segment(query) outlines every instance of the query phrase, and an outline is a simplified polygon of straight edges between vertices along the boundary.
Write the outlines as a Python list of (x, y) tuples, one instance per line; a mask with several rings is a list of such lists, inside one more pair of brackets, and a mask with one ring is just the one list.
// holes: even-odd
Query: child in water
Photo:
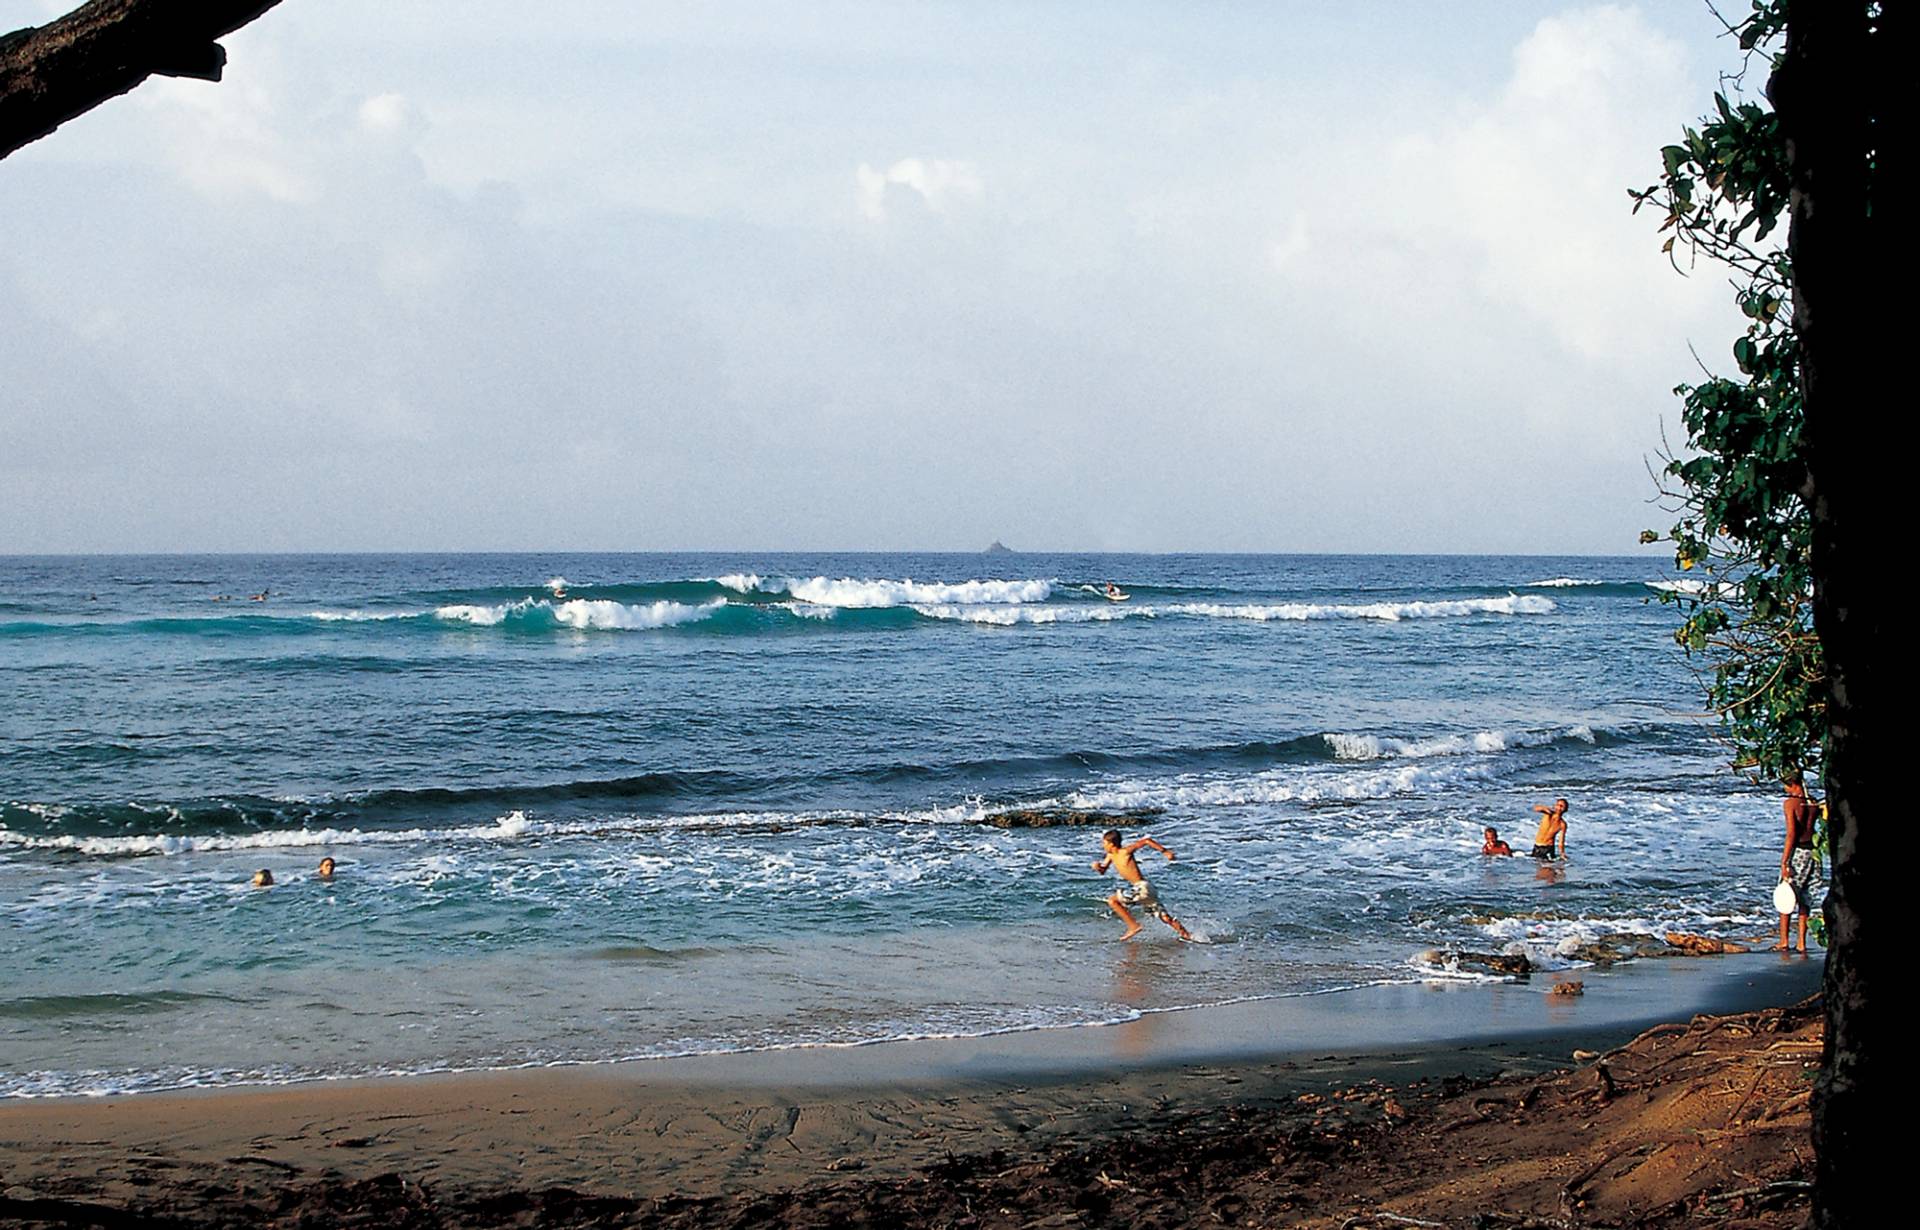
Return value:
[(1550, 805), (1535, 805), (1533, 810), (1541, 814), (1543, 818), (1537, 831), (1531, 856), (1537, 859), (1550, 860), (1556, 858), (1556, 841), (1558, 846), (1557, 857), (1562, 860), (1567, 859), (1566, 846), (1568, 799), (1558, 798)]
[(1094, 871), (1103, 874), (1111, 867), (1123, 882), (1120, 888), (1107, 899), (1107, 903), (1128, 928), (1121, 938), (1130, 939), (1143, 929), (1128, 906), (1134, 906), (1168, 924), (1182, 940), (1192, 941), (1189, 931), (1161, 905), (1136, 861), (1135, 852), (1145, 846), (1160, 851), (1171, 862), (1175, 853), (1149, 837), (1124, 845), (1119, 830), (1109, 830), (1103, 836), (1104, 858), (1092, 864)]
[(1496, 830), (1492, 825), (1484, 828), (1484, 842), (1480, 852), (1484, 855), (1501, 856), (1510, 856), (1514, 853), (1509, 844), (1500, 839)]

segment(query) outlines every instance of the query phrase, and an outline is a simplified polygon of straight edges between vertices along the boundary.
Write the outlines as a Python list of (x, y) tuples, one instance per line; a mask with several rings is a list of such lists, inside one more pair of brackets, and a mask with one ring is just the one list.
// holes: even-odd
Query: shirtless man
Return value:
[(1103, 874), (1111, 867), (1123, 882), (1119, 890), (1108, 897), (1107, 903), (1128, 928), (1120, 939), (1131, 939), (1143, 928), (1127, 907), (1133, 905), (1163, 921), (1173, 929), (1182, 940), (1193, 940), (1188, 930), (1161, 905), (1136, 861), (1135, 852), (1144, 847), (1149, 847), (1162, 853), (1168, 861), (1174, 860), (1174, 852), (1148, 837), (1123, 845), (1119, 830), (1109, 830), (1103, 836), (1104, 857), (1092, 864), (1094, 871)]
[(1560, 798), (1550, 805), (1534, 805), (1533, 810), (1543, 815), (1531, 853), (1532, 857), (1545, 860), (1556, 858), (1555, 846), (1557, 839), (1558, 847), (1557, 857), (1564, 860), (1566, 856), (1566, 839), (1567, 827), (1565, 816), (1568, 809), (1568, 800)]
[(1484, 828), (1484, 839), (1481, 854), (1491, 856), (1510, 856), (1514, 853), (1509, 844), (1500, 838), (1497, 831), (1494, 827), (1488, 826)]
[[(1780, 867), (1780, 880), (1792, 885), (1798, 909), (1798, 952), (1805, 954), (1810, 908), (1810, 891), (1818, 860), (1813, 845), (1817, 808), (1807, 796), (1802, 776), (1796, 772), (1786, 778), (1783, 805), (1786, 833)], [(1789, 949), (1790, 914), (1780, 914), (1779, 940), (1774, 949), (1783, 952)]]

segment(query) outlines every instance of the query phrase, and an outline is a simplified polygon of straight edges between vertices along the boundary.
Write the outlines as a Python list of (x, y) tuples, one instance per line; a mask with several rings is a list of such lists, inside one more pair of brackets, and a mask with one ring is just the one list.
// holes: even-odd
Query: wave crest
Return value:
[(680, 625), (704, 620), (728, 604), (718, 599), (697, 606), (667, 601), (630, 605), (605, 599), (571, 599), (558, 602), (542, 599), (524, 599), (517, 602), (494, 605), (455, 604), (437, 608), (432, 614), (437, 620), (491, 627), (506, 624), (540, 627), (610, 630), (641, 630)]
[(1042, 579), (1016, 580), (970, 580), (952, 583), (903, 580), (812, 577), (769, 580), (748, 573), (720, 578), (716, 582), (741, 592), (781, 593), (795, 600), (824, 607), (851, 608), (882, 608), (919, 605), (964, 605), (1043, 603), (1053, 593), (1054, 581)]
[(1565, 738), (1591, 744), (1598, 740), (1590, 726), (1582, 725), (1556, 731), (1514, 731), (1484, 730), (1462, 735), (1450, 735), (1419, 739), (1406, 739), (1365, 734), (1331, 733), (1322, 736), (1337, 760), (1355, 761), (1400, 758), (1414, 759), (1441, 756), (1496, 753), (1518, 748), (1548, 746)]

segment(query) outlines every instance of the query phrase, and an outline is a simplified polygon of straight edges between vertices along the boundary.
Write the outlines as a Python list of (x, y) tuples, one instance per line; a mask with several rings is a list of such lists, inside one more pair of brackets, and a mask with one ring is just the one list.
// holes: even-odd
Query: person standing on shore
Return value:
[[(1795, 895), (1798, 917), (1798, 951), (1803, 954), (1807, 951), (1807, 935), (1810, 912), (1810, 890), (1818, 862), (1814, 846), (1814, 832), (1818, 810), (1807, 796), (1803, 776), (1796, 772), (1787, 777), (1784, 784), (1786, 796), (1783, 802), (1786, 831), (1780, 867), (1780, 881), (1790, 884)], [(1789, 949), (1790, 914), (1781, 913), (1778, 939), (1775, 950), (1784, 952)]]
[(1151, 838), (1144, 838), (1123, 845), (1121, 832), (1109, 829), (1103, 836), (1104, 858), (1092, 864), (1094, 871), (1104, 874), (1110, 867), (1123, 882), (1118, 890), (1107, 898), (1107, 904), (1128, 927), (1121, 939), (1130, 939), (1141, 930), (1141, 925), (1127, 906), (1133, 906), (1167, 923), (1183, 941), (1193, 938), (1186, 928), (1161, 905), (1146, 878), (1138, 867), (1134, 853), (1145, 846), (1159, 851), (1171, 862), (1175, 853)]
[(1567, 798), (1558, 798), (1550, 805), (1535, 805), (1533, 810), (1543, 815), (1531, 853), (1532, 857), (1545, 860), (1556, 858), (1555, 846), (1557, 840), (1558, 846), (1557, 857), (1563, 861), (1566, 857), (1566, 842), (1567, 826), (1565, 818), (1569, 806)]

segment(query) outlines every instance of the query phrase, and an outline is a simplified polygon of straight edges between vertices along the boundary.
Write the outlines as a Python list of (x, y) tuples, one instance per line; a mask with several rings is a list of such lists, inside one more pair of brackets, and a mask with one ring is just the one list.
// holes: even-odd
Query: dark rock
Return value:
[(1121, 812), (1089, 811), (1059, 808), (1042, 809), (1015, 809), (991, 814), (982, 818), (981, 824), (1006, 829), (1052, 827), (1083, 827), (1122, 828), (1132, 825), (1136, 826), (1163, 814), (1163, 808), (1143, 808)]
[(1428, 950), (1421, 955), (1421, 962), (1437, 966), (1448, 966), (1523, 977), (1529, 975), (1534, 968), (1525, 954), (1502, 954), (1447, 950)]

